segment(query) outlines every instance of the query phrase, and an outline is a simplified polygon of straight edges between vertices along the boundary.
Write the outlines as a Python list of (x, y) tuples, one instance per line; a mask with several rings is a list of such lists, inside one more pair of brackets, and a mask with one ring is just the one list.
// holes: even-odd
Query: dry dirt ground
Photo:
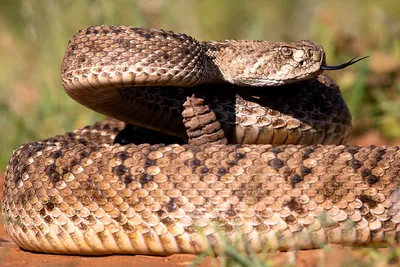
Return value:
[[(157, 267), (190, 266), (192, 262), (196, 257), (192, 255), (184, 255), (180, 254), (166, 257), (117, 255), (113, 256), (97, 257), (75, 256), (50, 255), (34, 253), (22, 250), (17, 246), (5, 232), (2, 224), (0, 224), (0, 266), (99, 266), (103, 266), (108, 267), (112, 266)], [(347, 263), (353, 259), (353, 263), (358, 261), (356, 259), (360, 258), (360, 249), (354, 248), (335, 246), (330, 251), (322, 250), (313, 250), (270, 254), (269, 259), (277, 266), (281, 266), (288, 262), (300, 267), (317, 266), (348, 266)], [(380, 137), (376, 138), (375, 133), (370, 134), (358, 139), (356, 143), (363, 144), (372, 144), (381, 145)], [(216, 266), (217, 259), (211, 258), (207, 258), (197, 265), (203, 267), (208, 266)], [(2, 197), (3, 174), (0, 173), (0, 200)], [(400, 145), (397, 142), (392, 145)], [(378, 249), (377, 253), (381, 252)]]

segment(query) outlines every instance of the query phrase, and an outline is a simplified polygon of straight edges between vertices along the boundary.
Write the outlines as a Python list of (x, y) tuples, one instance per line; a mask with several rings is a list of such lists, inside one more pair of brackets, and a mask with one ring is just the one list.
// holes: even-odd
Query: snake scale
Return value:
[(399, 201), (400, 147), (351, 146), (343, 145), (350, 134), (351, 116), (336, 84), (321, 71), (345, 67), (356, 61), (334, 67), (326, 65), (324, 49), (308, 41), (288, 43), (261, 41), (240, 41), (200, 42), (189, 36), (161, 30), (116, 26), (95, 26), (79, 31), (69, 43), (61, 68), (62, 83), (67, 93), (78, 102), (111, 118), (76, 131), (33, 143), (23, 145), (14, 151), (6, 170), (2, 206), (3, 220), (7, 233), (24, 249), (49, 253), (106, 255), (120, 253), (162, 255), (178, 253), (202, 253), (209, 245), (218, 253), (225, 242), (242, 242), (240, 247), (256, 251), (313, 248), (329, 243), (360, 245), (400, 241), (400, 206)]

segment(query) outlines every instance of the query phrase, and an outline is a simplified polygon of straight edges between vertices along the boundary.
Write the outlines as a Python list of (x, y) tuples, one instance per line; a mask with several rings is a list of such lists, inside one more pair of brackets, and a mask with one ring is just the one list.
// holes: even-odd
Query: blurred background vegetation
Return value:
[(52, 136), (89, 124), (102, 117), (72, 101), (63, 91), (59, 76), (60, 65), (68, 41), (79, 29), (92, 25), (107, 24), (162, 28), (186, 33), (200, 40), (217, 39), (262, 39), (288, 41), (300, 39), (310, 39), (324, 46), (329, 64), (343, 63), (354, 56), (370, 55), (370, 58), (344, 70), (330, 73), (340, 85), (345, 98), (351, 109), (354, 118), (353, 143), (400, 144), (400, 15), (400, 1), (348, 0), (325, 1), (321, 0), (276, 0), (272, 1), (256, 0), (249, 1), (245, 0), (121, 0), (117, 1), (99, 0), (68, 1), (64, 0), (0, 0), (0, 126), (1, 130), (0, 147), (0, 172), (4, 170), (12, 151), (22, 143)]

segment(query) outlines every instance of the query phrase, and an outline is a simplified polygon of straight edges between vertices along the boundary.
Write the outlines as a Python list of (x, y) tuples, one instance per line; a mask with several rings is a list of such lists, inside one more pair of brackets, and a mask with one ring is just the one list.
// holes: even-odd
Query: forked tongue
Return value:
[(321, 66), (321, 70), (336, 70), (343, 69), (360, 61), (364, 59), (369, 57), (370, 56), (367, 56), (357, 59), (357, 57), (352, 58), (351, 60), (345, 63), (339, 65), (333, 66), (329, 66), (327, 65)]

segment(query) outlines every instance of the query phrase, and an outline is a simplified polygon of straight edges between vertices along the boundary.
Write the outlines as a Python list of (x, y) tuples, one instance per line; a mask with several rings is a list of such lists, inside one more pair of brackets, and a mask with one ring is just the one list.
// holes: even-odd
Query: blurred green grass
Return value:
[(217, 39), (262, 39), (288, 41), (300, 39), (310, 39), (325, 47), (329, 64), (341, 63), (357, 55), (372, 55), (369, 59), (344, 70), (331, 73), (340, 85), (353, 114), (356, 136), (375, 129), (388, 141), (400, 139), (400, 18), (400, 1), (337, 1), (289, 0), (281, 1), (201, 0), (172, 1), (162, 0), (121, 0), (117, 1), (97, 0), (68, 1), (38, 0), (1, 0), (0, 5), (0, 125), (2, 132), (0, 143), (0, 171), (4, 171), (8, 160), (13, 150), (23, 143), (59, 134), (91, 123), (102, 117), (72, 101), (63, 91), (59, 76), (60, 65), (68, 40), (80, 29), (90, 25), (109, 24), (161, 28), (187, 33), (200, 40)]

